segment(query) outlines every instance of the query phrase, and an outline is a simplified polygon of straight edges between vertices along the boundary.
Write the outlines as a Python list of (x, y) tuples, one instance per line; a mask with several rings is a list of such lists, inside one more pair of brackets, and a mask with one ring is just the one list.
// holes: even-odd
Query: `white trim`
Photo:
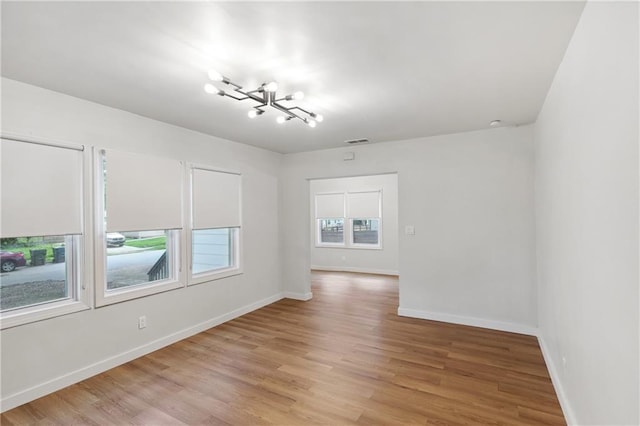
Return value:
[(4, 312), (0, 318), (0, 329), (4, 330), (10, 328), (22, 325), (45, 320), (90, 309), (88, 305), (82, 301), (68, 300), (57, 302), (45, 303), (36, 306)]
[(65, 235), (65, 266), (66, 288), (70, 294), (67, 298), (55, 301), (45, 301), (35, 305), (20, 307), (0, 313), (0, 330), (7, 329), (52, 318), (91, 309), (83, 271), (83, 252), (84, 248), (83, 235)]
[(232, 267), (220, 270), (215, 270), (218, 272), (205, 272), (191, 276), (189, 280), (187, 285), (190, 286), (201, 284), (209, 282), (216, 281), (221, 279), (243, 274), (243, 270), (238, 267)]
[(184, 339), (246, 314), (283, 299), (282, 292), (234, 310), (230, 312), (163, 337), (122, 353), (105, 359), (35, 386), (2, 398), (0, 404), (2, 412), (6, 411), (91, 377)]
[[(343, 217), (337, 217), (333, 218), (318, 218), (314, 219), (315, 221), (315, 248), (347, 248), (345, 234), (346, 230), (346, 226), (347, 220)], [(321, 220), (343, 220), (343, 242), (323, 242), (321, 239)]]
[(241, 176), (243, 175), (241, 172), (235, 169), (229, 169), (222, 167), (215, 166), (208, 164), (200, 163), (188, 162), (186, 163), (189, 174), (191, 174), (191, 170), (195, 169), (202, 170), (211, 171), (230, 174)]
[(541, 349), (546, 366), (551, 378), (551, 380), (566, 421), (568, 425), (577, 425), (578, 423), (574, 412), (571, 407), (569, 400), (564, 389), (557, 369), (547, 345), (546, 344), (540, 329), (537, 336), (540, 349)]
[(61, 141), (53, 139), (34, 136), (30, 135), (26, 136), (21, 134), (10, 132), (6, 132), (2, 131), (0, 135), (0, 138), (15, 141), (35, 144), (55, 147), (74, 150), (81, 151), (85, 151), (85, 146), (81, 144), (70, 143), (65, 141)]
[(534, 336), (538, 336), (538, 328), (522, 324), (480, 318), (443, 313), (427, 311), (398, 307), (398, 315), (408, 317), (444, 322), (471, 326), (521, 334)]
[(349, 272), (371, 274), (384, 275), (399, 276), (399, 272), (396, 270), (391, 270), (370, 268), (354, 267), (342, 267), (322, 266), (312, 265), (310, 269), (320, 271), (343, 272)]
[(166, 237), (166, 250), (167, 262), (170, 262), (170, 271), (172, 276), (166, 279), (142, 283), (110, 290), (107, 289), (107, 277), (106, 273), (108, 262), (108, 255), (106, 251), (106, 245), (103, 238), (96, 246), (96, 259), (102, 259), (101, 269), (102, 279), (96, 277), (95, 306), (97, 308), (152, 295), (185, 287), (181, 279), (181, 261), (178, 257), (182, 253), (179, 244), (181, 237), (180, 230), (169, 230), (165, 231)]
[(283, 298), (294, 299), (294, 300), (307, 301), (312, 299), (312, 292), (303, 293), (289, 292), (282, 292)]
[(192, 273), (193, 261), (193, 232), (198, 230), (191, 228), (187, 233), (188, 249), (189, 256), (187, 262), (188, 277), (187, 286), (196, 285), (221, 279), (243, 274), (243, 266), (240, 261), (241, 259), (242, 233), (242, 228), (240, 226), (225, 228), (232, 230), (232, 237), (233, 241), (232, 245), (234, 265), (223, 269), (210, 270), (195, 274)]

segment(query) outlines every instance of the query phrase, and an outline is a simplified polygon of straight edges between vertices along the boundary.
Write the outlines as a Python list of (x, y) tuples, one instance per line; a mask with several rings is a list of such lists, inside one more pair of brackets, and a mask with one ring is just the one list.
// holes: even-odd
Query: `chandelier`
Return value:
[(323, 116), (304, 109), (298, 106), (286, 106), (280, 102), (284, 102), (303, 99), (304, 93), (300, 91), (278, 98), (276, 92), (278, 87), (276, 82), (264, 83), (256, 89), (248, 91), (244, 91), (242, 87), (216, 71), (210, 70), (208, 74), (210, 80), (232, 86), (233, 89), (232, 94), (218, 88), (210, 83), (205, 84), (204, 88), (205, 92), (231, 98), (240, 101), (248, 99), (259, 103), (248, 112), (248, 117), (251, 118), (261, 115), (265, 112), (265, 108), (269, 106), (279, 111), (284, 114), (277, 117), (276, 121), (280, 124), (295, 118), (301, 120), (312, 128), (318, 123), (323, 121)]

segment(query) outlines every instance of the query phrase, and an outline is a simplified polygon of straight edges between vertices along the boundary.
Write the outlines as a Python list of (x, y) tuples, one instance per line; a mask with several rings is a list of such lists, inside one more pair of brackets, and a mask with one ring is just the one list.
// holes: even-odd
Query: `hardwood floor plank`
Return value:
[(538, 344), (535, 337), (497, 331), (397, 316), (398, 298), (398, 281), (396, 277), (334, 272), (312, 272), (313, 299), (307, 302), (285, 299), (206, 331), (52, 394), (4, 413), (0, 417), (3, 425), (137, 424), (154, 425), (310, 425), (314, 424), (347, 425), (365, 424), (404, 425), (561, 425), (565, 422)]

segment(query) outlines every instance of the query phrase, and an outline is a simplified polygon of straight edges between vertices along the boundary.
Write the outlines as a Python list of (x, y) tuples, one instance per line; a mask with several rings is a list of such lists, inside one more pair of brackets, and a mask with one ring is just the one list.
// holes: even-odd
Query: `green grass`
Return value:
[(28, 243), (26, 238), (19, 238), (17, 244), (9, 246), (3, 246), (2, 249), (3, 251), (16, 252), (22, 252), (27, 262), (29, 262), (31, 258), (30, 250), (45, 249), (46, 251), (46, 262), (52, 262), (53, 258), (53, 247), (57, 247), (61, 244), (45, 243)]
[(166, 249), (166, 236), (162, 236), (158, 237), (141, 239), (127, 239), (125, 243), (126, 246), (155, 250)]

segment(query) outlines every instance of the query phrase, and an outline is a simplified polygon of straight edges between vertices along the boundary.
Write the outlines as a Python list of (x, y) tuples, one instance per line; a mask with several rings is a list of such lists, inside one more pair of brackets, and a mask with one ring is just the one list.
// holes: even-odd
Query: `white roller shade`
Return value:
[(381, 217), (381, 191), (372, 191), (370, 192), (357, 192), (347, 193), (348, 218), (372, 218)]
[(332, 194), (317, 194), (315, 198), (316, 210), (316, 218), (343, 218), (345, 215), (345, 201), (343, 193), (334, 193)]
[(203, 229), (237, 227), (241, 225), (241, 175), (197, 168), (192, 168), (192, 207), (193, 229)]
[(182, 229), (182, 200), (183, 174), (182, 163), (178, 160), (111, 150), (106, 150), (106, 215), (107, 232), (114, 232), (175, 229)]
[(2, 139), (0, 148), (1, 164), (1, 217), (0, 234), (5, 237), (82, 234), (82, 187), (83, 155), (81, 149), (76, 149)]

